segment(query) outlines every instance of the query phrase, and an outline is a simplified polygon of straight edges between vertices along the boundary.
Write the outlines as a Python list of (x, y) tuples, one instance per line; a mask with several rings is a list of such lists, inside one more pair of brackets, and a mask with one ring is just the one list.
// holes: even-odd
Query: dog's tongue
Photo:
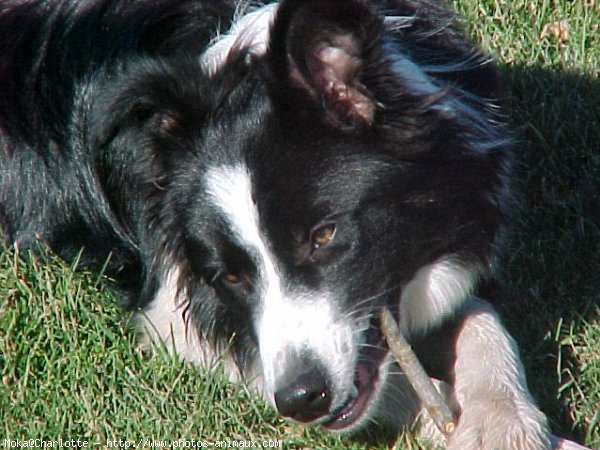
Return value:
[(354, 374), (354, 386), (345, 405), (336, 412), (334, 417), (327, 423), (324, 426), (331, 429), (342, 429), (352, 424), (363, 414), (366, 407), (378, 381), (379, 375), (379, 368), (388, 351), (382, 334), (378, 327), (378, 323), (375, 320), (367, 332), (363, 345), (360, 352)]

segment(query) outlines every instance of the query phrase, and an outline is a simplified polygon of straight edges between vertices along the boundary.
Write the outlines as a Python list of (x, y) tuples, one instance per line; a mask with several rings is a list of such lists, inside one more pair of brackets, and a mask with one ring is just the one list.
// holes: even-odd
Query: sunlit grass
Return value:
[[(502, 309), (507, 323), (521, 345), (531, 387), (556, 430), (581, 436), (593, 448), (600, 448), (600, 321), (599, 317), (600, 293), (600, 84), (598, 77), (600, 62), (600, 4), (593, 0), (552, 1), (456, 0), (451, 4), (466, 17), (465, 24), (476, 40), (496, 56), (508, 81), (511, 119), (515, 127), (517, 187), (523, 198), (501, 275), (507, 287), (508, 297)], [(162, 352), (152, 356), (140, 352), (116, 297), (96, 278), (52, 258), (17, 258), (13, 251), (5, 251), (0, 258), (0, 439), (58, 438), (86, 438), (105, 447), (107, 440), (230, 440), (283, 441), (283, 448), (363, 448), (359, 443), (344, 442), (318, 430), (292, 426), (280, 419), (242, 386), (229, 384), (220, 377), (183, 364)], [(417, 445), (404, 436), (397, 447), (417, 449)]]

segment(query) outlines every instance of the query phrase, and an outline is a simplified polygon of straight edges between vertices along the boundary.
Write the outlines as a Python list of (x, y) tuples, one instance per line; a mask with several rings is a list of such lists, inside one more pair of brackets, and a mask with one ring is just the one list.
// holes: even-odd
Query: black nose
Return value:
[(291, 418), (299, 422), (311, 422), (327, 414), (331, 405), (331, 394), (326, 377), (320, 369), (316, 368), (311, 368), (306, 371), (306, 366), (303, 372), (299, 375), (289, 384), (283, 388), (276, 391), (274, 396), (277, 409), (281, 415)]

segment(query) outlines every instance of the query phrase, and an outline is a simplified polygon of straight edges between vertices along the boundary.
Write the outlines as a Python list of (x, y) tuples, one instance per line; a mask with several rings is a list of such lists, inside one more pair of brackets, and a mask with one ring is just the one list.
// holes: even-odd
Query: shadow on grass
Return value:
[(561, 324), (574, 324), (576, 330), (582, 327), (585, 321), (600, 327), (600, 80), (591, 76), (550, 71), (533, 67), (514, 67), (504, 69), (510, 89), (510, 115), (516, 131), (515, 166), (515, 186), (519, 202), (508, 249), (503, 266), (502, 278), (506, 288), (502, 295), (500, 306), (509, 329), (521, 347), (531, 389), (543, 410), (548, 414), (556, 433), (571, 436), (580, 441), (585, 431), (583, 424), (574, 422), (563, 395), (558, 396), (563, 382), (560, 378), (561, 368), (569, 367), (577, 374), (581, 364), (572, 353), (560, 348)]
[(560, 324), (574, 322), (576, 328), (582, 326), (582, 319), (600, 325), (598, 310), (600, 306), (600, 110), (600, 80), (589, 77), (528, 67), (507, 68), (505, 74), (511, 87), (510, 108), (518, 142), (515, 153), (516, 188), (521, 200), (503, 267), (502, 279), (507, 288), (501, 295), (500, 305), (508, 327), (519, 343), (522, 350), (531, 388), (541, 407), (550, 416), (555, 433), (581, 440), (586, 431), (582, 423), (574, 423), (564, 397), (558, 398), (562, 383), (557, 373), (559, 355), (562, 359), (560, 367), (572, 367), (576, 372), (580, 363), (574, 355), (560, 348), (555, 337), (560, 331)]

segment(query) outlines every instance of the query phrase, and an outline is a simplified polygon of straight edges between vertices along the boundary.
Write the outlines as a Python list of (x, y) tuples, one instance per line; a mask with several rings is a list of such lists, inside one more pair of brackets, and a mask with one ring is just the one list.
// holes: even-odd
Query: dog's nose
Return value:
[(331, 405), (331, 392), (329, 388), (327, 379), (321, 370), (315, 367), (304, 371), (289, 384), (283, 388), (276, 391), (274, 396), (277, 409), (281, 415), (291, 418), (299, 422), (311, 422), (327, 414)]

